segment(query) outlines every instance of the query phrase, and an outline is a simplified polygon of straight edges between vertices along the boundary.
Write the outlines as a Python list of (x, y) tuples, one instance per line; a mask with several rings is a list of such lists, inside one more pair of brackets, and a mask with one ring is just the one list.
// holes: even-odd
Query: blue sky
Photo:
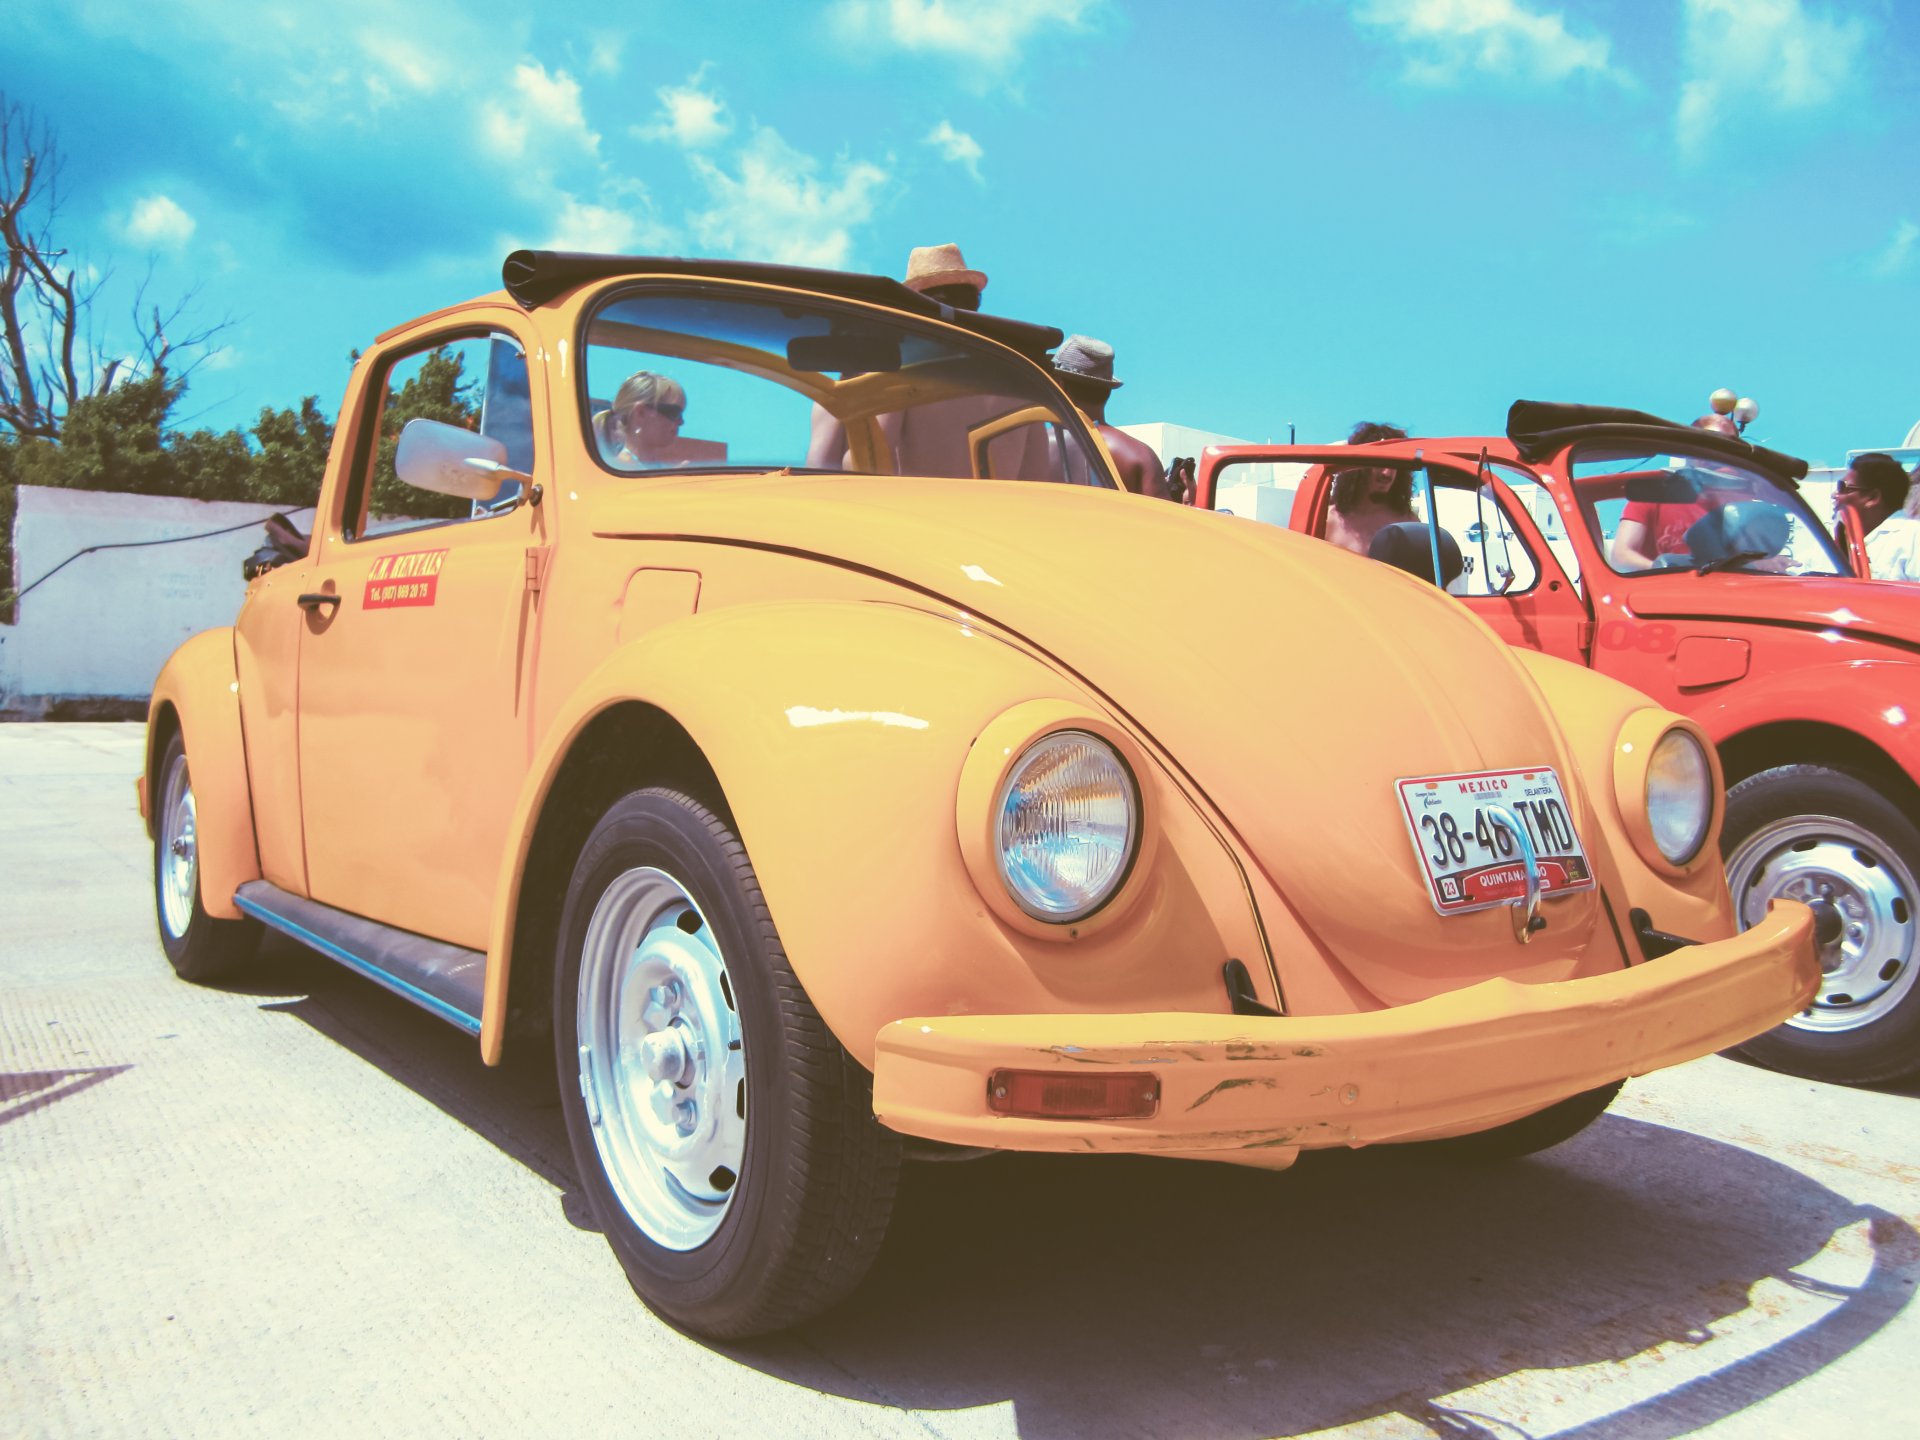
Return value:
[(1390, 418), (1426, 434), (1496, 431), (1517, 396), (1626, 404), (1689, 420), (1721, 384), (1759, 401), (1753, 436), (1817, 461), (1899, 440), (1920, 416), (1920, 6), (1889, 0), (1245, 0), (929, 0), (564, 4), (259, 0), (11, 0), (0, 36), (0, 88), (56, 125), (67, 160), (61, 237), (83, 262), (110, 271), (105, 348), (149, 264), (157, 295), (198, 287), (197, 317), (233, 316), (228, 349), (197, 375), (185, 409), (222, 426), (311, 392), (336, 408), (350, 351), (395, 322), (497, 286), (504, 253), (518, 244), (780, 260), (898, 273), (911, 246), (953, 240), (990, 278), (986, 308), (1104, 337), (1118, 348), (1117, 421), (1171, 421), (1251, 438), (1331, 439), (1359, 418)]

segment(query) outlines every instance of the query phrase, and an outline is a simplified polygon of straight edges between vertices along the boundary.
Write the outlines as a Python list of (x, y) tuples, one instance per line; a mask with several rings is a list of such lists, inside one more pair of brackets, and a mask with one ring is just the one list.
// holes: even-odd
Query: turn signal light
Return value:
[(1146, 1119), (1156, 1114), (1160, 1093), (1159, 1077), (1144, 1073), (1094, 1073), (1000, 1069), (991, 1073), (988, 1083), (988, 1103), (991, 1113), (1032, 1118), (1085, 1119)]

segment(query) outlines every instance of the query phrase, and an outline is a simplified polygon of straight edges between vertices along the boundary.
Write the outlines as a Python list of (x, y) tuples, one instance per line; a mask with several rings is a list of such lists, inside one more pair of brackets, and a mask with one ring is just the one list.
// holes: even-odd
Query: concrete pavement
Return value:
[(293, 946), (271, 940), (244, 986), (201, 990), (175, 980), (154, 937), (149, 849), (132, 804), (139, 726), (0, 726), (0, 1435), (899, 1435), (955, 1437), (1271, 1436), (1896, 1437), (1919, 1431), (1920, 1089), (1850, 1092), (1713, 1059), (1632, 1083), (1610, 1114), (1560, 1150), (1501, 1168), (1455, 1170), (1383, 1151), (1310, 1158), (1285, 1175), (1125, 1159), (1003, 1159), (913, 1169), (878, 1271), (849, 1306), (769, 1342), (723, 1348), (683, 1337), (639, 1305), (580, 1202), (550, 1077), (538, 1069), (485, 1070), (471, 1040), (385, 992)]

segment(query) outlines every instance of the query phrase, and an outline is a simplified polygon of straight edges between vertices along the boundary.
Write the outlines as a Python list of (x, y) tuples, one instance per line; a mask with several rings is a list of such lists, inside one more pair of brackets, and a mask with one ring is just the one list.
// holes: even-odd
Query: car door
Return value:
[[(1429, 444), (1410, 442), (1361, 447), (1253, 446), (1214, 447), (1203, 454), (1196, 485), (1196, 505), (1273, 522), (1326, 540), (1332, 523), (1334, 490), (1340, 474), (1358, 469), (1392, 469), (1408, 476), (1412, 518), (1424, 527), (1429, 519), (1429, 495), (1437, 508), (1442, 536), (1451, 542), (1460, 566), (1445, 586), (1509, 642), (1584, 664), (1590, 659), (1593, 635), (1592, 619), (1579, 586), (1577, 552), (1569, 545), (1552, 543), (1551, 536), (1562, 533), (1556, 500), (1536, 474), (1510, 461), (1490, 462), (1484, 473), (1476, 460), (1434, 451)], [(1525, 502), (1513, 487), (1529, 490)]]
[[(550, 508), (538, 504), (548, 447), (539, 373), (527, 365), (530, 338), (509, 314), (496, 326), (398, 339), (375, 353), (355, 423), (347, 482), (337, 487), (303, 591), (298, 710), (301, 799), (310, 897), (329, 905), (454, 944), (484, 949), (496, 875), (515, 799), (530, 758), (532, 699)], [(525, 494), (512, 480), (489, 506), (406, 487), (394, 471), (394, 440), (410, 415), (459, 424), (502, 440), (511, 467), (535, 477)]]

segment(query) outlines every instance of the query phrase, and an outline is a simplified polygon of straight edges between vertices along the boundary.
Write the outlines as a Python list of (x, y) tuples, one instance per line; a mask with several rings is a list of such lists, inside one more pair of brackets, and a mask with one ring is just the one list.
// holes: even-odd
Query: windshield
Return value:
[(592, 312), (585, 330), (582, 415), (592, 450), (609, 470), (629, 474), (679, 470), (799, 470), (1060, 482), (1111, 488), (1114, 482), (1094, 456), (1081, 420), (1037, 367), (957, 331), (801, 294), (767, 296), (658, 284), (616, 292)]
[(1792, 486), (1755, 467), (1720, 457), (1610, 443), (1581, 446), (1574, 452), (1571, 475), (1580, 514), (1605, 562), (1618, 574), (1665, 572), (1842, 575), (1849, 573), (1828, 534)]

